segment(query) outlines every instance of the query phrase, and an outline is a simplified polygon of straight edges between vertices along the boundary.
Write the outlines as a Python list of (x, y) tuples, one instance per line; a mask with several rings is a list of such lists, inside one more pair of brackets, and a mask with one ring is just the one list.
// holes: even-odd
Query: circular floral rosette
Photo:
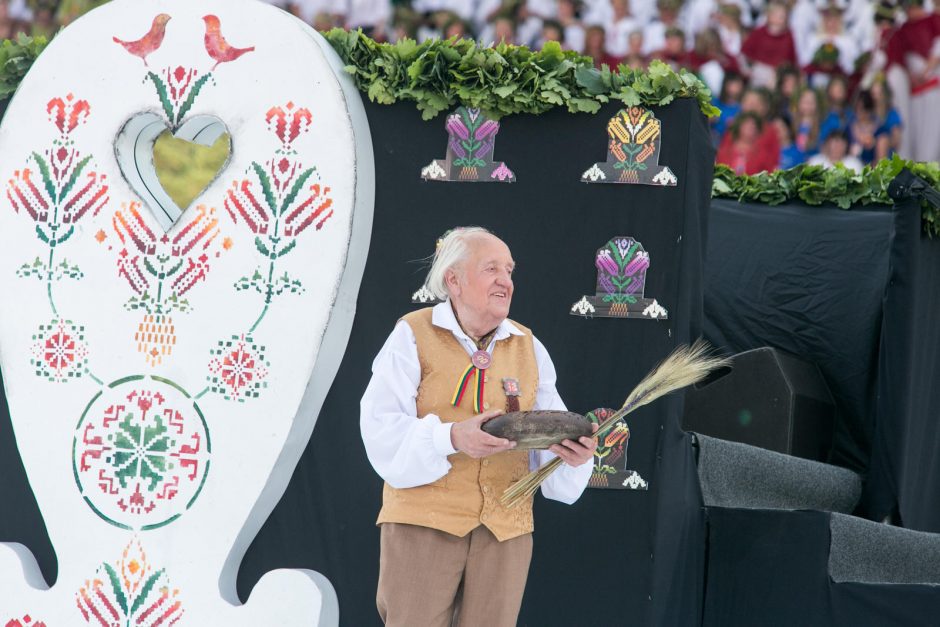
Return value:
[(93, 397), (82, 414), (73, 443), (73, 469), (82, 497), (101, 518), (118, 527), (137, 530), (153, 529), (170, 523), (184, 513), (196, 500), (208, 474), (211, 450), (208, 428), (199, 407), (187, 392), (170, 380), (154, 376), (132, 376), (114, 382)]
[(30, 363), (35, 369), (35, 374), (56, 383), (65, 382), (79, 378), (84, 374), (87, 363), (88, 351), (84, 336), (84, 327), (69, 320), (54, 319), (47, 324), (41, 324), (32, 338), (31, 357)]

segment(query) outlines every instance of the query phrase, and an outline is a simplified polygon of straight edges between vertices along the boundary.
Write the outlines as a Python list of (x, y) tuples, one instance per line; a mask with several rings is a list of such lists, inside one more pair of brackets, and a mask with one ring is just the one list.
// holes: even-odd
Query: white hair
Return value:
[(472, 226), (468, 227), (457, 227), (449, 231), (438, 243), (425, 284), (428, 290), (437, 298), (444, 300), (449, 297), (445, 280), (447, 271), (453, 269), (463, 263), (468, 258), (470, 250), (469, 241), (482, 235), (491, 235), (490, 231), (482, 227)]

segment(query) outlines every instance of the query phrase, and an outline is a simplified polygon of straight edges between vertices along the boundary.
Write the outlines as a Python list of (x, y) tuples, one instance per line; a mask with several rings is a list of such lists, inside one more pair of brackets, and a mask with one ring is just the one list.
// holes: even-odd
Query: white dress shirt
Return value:
[[(442, 423), (438, 415), (417, 416), (416, 396), (421, 377), (416, 341), (411, 327), (405, 321), (399, 321), (373, 363), (373, 376), (361, 401), (360, 427), (368, 458), (378, 474), (393, 487), (401, 489), (432, 483), (446, 474), (451, 467), (448, 456), (457, 452), (452, 446), (450, 434), (452, 423)], [(579, 467), (562, 464), (541, 486), (544, 497), (571, 504), (577, 500), (585, 488), (592, 471), (591, 460)], [(537, 338), (533, 337), (535, 355), (539, 374), (539, 381), (534, 410), (567, 410), (555, 387), (556, 377), (554, 366), (545, 348)], [(460, 328), (449, 301), (435, 306), (432, 315), (432, 324), (450, 331), (470, 357), (477, 349), (475, 344)], [(497, 328), (488, 349), (492, 354), (495, 343), (523, 333), (508, 320), (504, 320)], [(534, 469), (554, 458), (554, 454), (546, 450), (529, 451), (529, 467)]]

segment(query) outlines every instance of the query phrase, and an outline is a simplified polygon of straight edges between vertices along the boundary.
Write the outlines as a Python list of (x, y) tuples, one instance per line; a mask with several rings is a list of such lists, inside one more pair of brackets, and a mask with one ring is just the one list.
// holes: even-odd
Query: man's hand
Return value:
[(502, 410), (490, 410), (463, 421), (454, 423), (451, 429), (451, 438), (452, 446), (457, 450), (466, 454), (472, 458), (480, 458), (514, 448), (516, 443), (507, 439), (499, 438), (482, 431), (481, 427), (483, 423), (504, 413)]
[[(597, 441), (594, 437), (581, 436), (577, 442), (567, 439), (559, 444), (552, 445), (549, 450), (554, 453), (566, 463), (571, 466), (575, 467), (580, 466), (592, 459), (597, 446)], [(592, 431), (596, 433), (598, 426), (596, 423), (592, 425)]]

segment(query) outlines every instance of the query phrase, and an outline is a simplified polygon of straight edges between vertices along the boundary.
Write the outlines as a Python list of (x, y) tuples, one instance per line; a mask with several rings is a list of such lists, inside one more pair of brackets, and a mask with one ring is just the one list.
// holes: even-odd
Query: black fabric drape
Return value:
[(3, 505), (0, 521), (0, 542), (18, 542), (31, 550), (47, 583), (51, 585), (56, 581), (58, 572), (57, 559), (36, 501), (30, 488), (28, 478), (15, 444), (4, 386), (0, 375), (0, 501)]
[(866, 506), (876, 520), (889, 515), (905, 527), (923, 531), (940, 532), (940, 440), (940, 377), (940, 329), (936, 312), (940, 310), (940, 243), (922, 234), (920, 205), (918, 199), (908, 199), (897, 205), (890, 280), (884, 297), (885, 319), (882, 327), (878, 385), (878, 422), (872, 457), (872, 467), (865, 493)]
[[(657, 470), (658, 490), (654, 524), (654, 559), (652, 577), (653, 596), (649, 625), (672, 625), (684, 627), (698, 624), (703, 600), (705, 555), (705, 538), (697, 473), (689, 435), (681, 431), (679, 418), (682, 414), (682, 395), (677, 395), (662, 402), (668, 407), (657, 451)], [(680, 270), (676, 313), (688, 323), (678, 327), (676, 340), (680, 344), (689, 344), (702, 335), (703, 318), (703, 268), (707, 267), (706, 251), (712, 174), (712, 168), (698, 165), (712, 163), (715, 155), (703, 149), (708, 142), (709, 133), (702, 117), (694, 116), (689, 126), (687, 150), (689, 157), (689, 166), (686, 171), (686, 195), (684, 201), (684, 242), (676, 250)]]
[(894, 215), (888, 206), (843, 211), (835, 207), (810, 207), (798, 204), (767, 206), (716, 200), (712, 202), (705, 284), (705, 337), (731, 354), (767, 345), (787, 351), (818, 365), (837, 403), (836, 424), (831, 462), (864, 473), (868, 467), (874, 428), (883, 301), (888, 285)]
[(788, 627), (795, 625), (810, 627), (840, 627), (848, 625), (906, 626), (935, 624), (940, 607), (940, 599), (935, 586), (895, 584), (836, 583), (827, 575), (830, 539), (829, 513), (814, 511), (774, 511), (709, 508), (707, 513), (709, 554), (704, 627)]

